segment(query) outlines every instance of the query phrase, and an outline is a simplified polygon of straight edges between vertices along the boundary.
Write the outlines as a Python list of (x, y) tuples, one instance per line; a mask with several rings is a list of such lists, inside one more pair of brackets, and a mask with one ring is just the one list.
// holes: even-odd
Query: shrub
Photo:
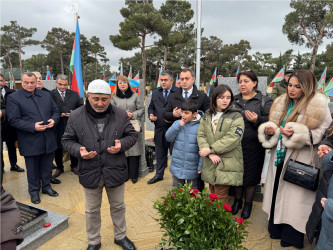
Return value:
[(155, 201), (154, 208), (158, 210), (160, 218), (156, 219), (159, 223), (161, 228), (165, 231), (160, 246), (164, 248), (167, 244), (172, 247), (171, 249), (224, 249), (247, 249), (242, 246), (242, 241), (247, 235), (246, 227), (248, 222), (243, 220), (241, 217), (237, 218), (231, 215), (231, 207), (226, 203), (223, 204), (214, 193), (209, 194), (204, 190), (202, 194), (196, 189), (191, 189), (189, 184), (181, 188), (176, 188), (168, 192), (167, 197), (162, 197), (162, 201)]

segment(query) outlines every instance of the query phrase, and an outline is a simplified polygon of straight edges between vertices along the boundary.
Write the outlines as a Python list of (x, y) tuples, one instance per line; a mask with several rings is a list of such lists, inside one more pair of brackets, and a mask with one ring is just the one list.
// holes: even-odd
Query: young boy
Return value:
[(198, 105), (192, 100), (187, 100), (182, 104), (181, 108), (182, 118), (174, 122), (172, 126), (168, 129), (165, 136), (167, 141), (172, 142), (174, 141), (174, 145), (172, 153), (172, 157), (171, 161), (170, 170), (173, 176), (173, 185), (177, 187), (182, 186), (187, 182), (189, 183), (192, 182), (192, 188), (197, 188), (197, 180), (198, 176), (201, 172), (202, 166), (202, 159), (199, 155), (199, 150), (197, 142), (197, 131), (200, 124), (200, 120), (201, 116), (197, 112)]

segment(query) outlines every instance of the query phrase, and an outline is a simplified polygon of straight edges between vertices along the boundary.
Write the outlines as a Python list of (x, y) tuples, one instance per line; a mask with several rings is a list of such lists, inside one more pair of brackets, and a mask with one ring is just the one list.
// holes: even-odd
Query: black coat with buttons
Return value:
[[(265, 155), (265, 150), (262, 146), (258, 139), (258, 127), (263, 123), (268, 121), (270, 108), (271, 108), (273, 101), (269, 96), (264, 96), (259, 90), (256, 95), (252, 98), (246, 101), (243, 100), (241, 94), (236, 95), (234, 98), (234, 102), (235, 106), (241, 110), (244, 119), (245, 125), (244, 135), (242, 141), (243, 158), (244, 166), (244, 175), (243, 186), (255, 186), (260, 182), (261, 176)], [(254, 112), (258, 115), (258, 120), (254, 123), (247, 120), (244, 114), (245, 110), (248, 110)]]

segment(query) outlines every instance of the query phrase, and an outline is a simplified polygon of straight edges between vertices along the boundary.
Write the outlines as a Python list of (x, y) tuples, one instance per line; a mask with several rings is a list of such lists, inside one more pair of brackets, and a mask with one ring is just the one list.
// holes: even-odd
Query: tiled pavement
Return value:
[[(150, 173), (145, 177), (139, 179), (138, 183), (132, 184), (130, 180), (126, 184), (125, 193), (127, 232), (127, 236), (134, 242), (138, 249), (150, 250), (159, 249), (158, 244), (163, 233), (154, 219), (158, 215), (153, 208), (153, 203), (162, 196), (171, 188), (172, 180), (170, 172), (166, 169), (165, 180), (152, 185), (147, 185), (147, 181), (153, 177), (154, 173)], [(37, 206), (65, 215), (69, 216), (69, 227), (65, 230), (47, 242), (38, 249), (42, 250), (59, 249), (86, 249), (88, 244), (85, 228), (85, 213), (84, 194), (81, 186), (78, 181), (78, 177), (71, 172), (67, 161), (65, 164), (65, 172), (58, 178), (63, 182), (59, 185), (53, 185), (53, 187), (60, 195), (54, 198), (41, 194), (41, 203)], [(251, 250), (261, 250), (296, 249), (294, 248), (281, 248), (279, 240), (271, 240), (267, 231), (267, 216), (261, 211), (261, 203), (255, 201), (252, 215), (250, 218), (249, 234), (243, 245)], [(4, 152), (5, 169), (4, 180), (4, 187), (13, 194), (17, 201), (24, 203), (30, 203), (30, 199), (27, 189), (27, 184), (26, 173), (18, 173), (9, 171), (8, 154)], [(102, 227), (101, 231), (102, 239), (102, 249), (122, 249), (113, 243), (113, 228), (110, 216), (106, 193), (104, 192), (101, 210), (102, 220)], [(18, 166), (25, 168), (23, 157), (19, 156)], [(146, 138), (150, 138), (153, 136), (152, 132), (146, 132)], [(315, 248), (305, 243), (305, 249), (309, 250)], [(228, 203), (232, 205), (232, 197)]]

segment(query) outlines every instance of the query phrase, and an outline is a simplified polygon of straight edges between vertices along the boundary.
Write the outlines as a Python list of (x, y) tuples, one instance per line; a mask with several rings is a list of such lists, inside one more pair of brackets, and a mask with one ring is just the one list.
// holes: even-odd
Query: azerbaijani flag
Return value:
[(116, 74), (113, 74), (111, 78), (111, 80), (115, 80), (116, 78)]
[(85, 96), (84, 93), (83, 81), (82, 72), (81, 58), (80, 51), (80, 36), (79, 23), (77, 19), (76, 32), (74, 41), (70, 65), (70, 70), (72, 73), (72, 90), (78, 92), (79, 96), (82, 98)]
[(176, 77), (175, 83), (177, 83), (178, 79), (178, 73)]
[(210, 88), (211, 85), (215, 82), (216, 78), (217, 68), (215, 68), (215, 70), (212, 76), (209, 84), (207, 88), (207, 94), (209, 94)]
[(318, 87), (317, 89), (323, 92), (324, 87), (326, 78), (326, 73), (327, 67), (326, 67), (321, 76), (319, 81), (318, 82)]
[[(112, 94), (115, 89), (116, 87), (116, 81), (114, 77), (112, 80), (112, 77), (109, 81), (110, 89), (111, 87), (111, 90)], [(112, 75), (115, 76), (115, 75), (116, 74)]]
[(133, 79), (135, 80), (139, 79), (139, 71)]
[(132, 78), (132, 68), (130, 64), (130, 70), (128, 75), (128, 79), (131, 80)]
[(133, 91), (134, 92), (138, 94), (139, 96), (140, 94), (140, 84), (138, 80), (130, 79), (132, 80), (129, 80), (130, 85)]
[(45, 80), (52, 80), (52, 77), (50, 72), (48, 68), (47, 71), (47, 72)]
[(284, 68), (282, 68), (273, 79), (269, 86), (270, 87), (274, 87), (276, 83), (277, 82), (278, 82), (284, 79)]
[(103, 70), (103, 79), (107, 78), (105, 76), (105, 72)]
[(236, 78), (238, 76), (239, 70), (239, 66), (238, 66), (235, 76)]
[(333, 76), (332, 78), (325, 89), (323, 93), (327, 96), (331, 98), (333, 98)]
[(158, 87), (160, 87), (161, 83), (161, 79), (160, 81), (162, 71), (162, 67), (161, 66), (159, 73), (158, 81), (157, 86)]
[(10, 89), (14, 89), (14, 82), (13, 77), (11, 74), (10, 81)]

